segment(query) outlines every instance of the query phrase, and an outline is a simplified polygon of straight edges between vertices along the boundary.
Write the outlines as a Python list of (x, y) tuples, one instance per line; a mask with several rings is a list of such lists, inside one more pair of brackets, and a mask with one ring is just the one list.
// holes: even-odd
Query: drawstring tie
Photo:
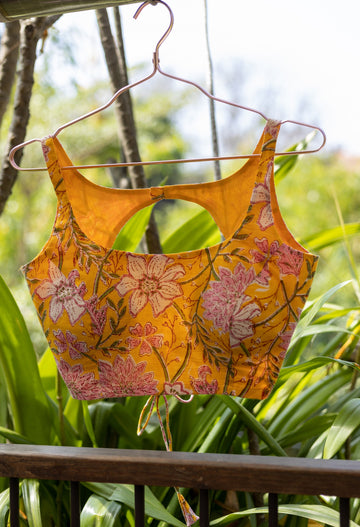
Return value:
[[(169, 408), (169, 404), (166, 395), (162, 394), (165, 405), (165, 410), (166, 414), (165, 421), (165, 427), (161, 416), (159, 406), (160, 395), (153, 395), (148, 398), (141, 412), (138, 424), (137, 435), (139, 436), (143, 433), (147, 426), (156, 404), (156, 410), (162, 434), (166, 449), (168, 452), (172, 451), (172, 438), (170, 429)], [(180, 492), (179, 487), (174, 487), (177, 495), (179, 504), (181, 509), (187, 526), (189, 527), (199, 519), (199, 518), (193, 511), (188, 503)], [(182, 399), (179, 395), (175, 394), (173, 395), (182, 402), (187, 403), (191, 401), (194, 395), (191, 395), (189, 399)], [(147, 413), (144, 424), (142, 425), (146, 411)]]

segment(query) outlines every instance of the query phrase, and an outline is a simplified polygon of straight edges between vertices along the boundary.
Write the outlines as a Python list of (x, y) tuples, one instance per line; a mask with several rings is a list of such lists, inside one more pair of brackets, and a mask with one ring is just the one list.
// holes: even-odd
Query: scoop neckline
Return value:
[[(56, 136), (50, 136), (45, 139), (51, 139), (56, 162), (65, 187), (65, 194), (71, 210), (73, 220), (76, 224), (79, 231), (89, 244), (98, 247), (105, 255), (112, 253), (120, 255), (131, 254), (135, 256), (145, 258), (160, 255), (171, 258), (193, 258), (205, 252), (213, 253), (228, 245), (235, 240), (234, 236), (242, 227), (251, 212), (251, 196), (259, 176), (261, 162), (268, 151), (263, 149), (266, 133), (266, 129), (272, 120), (268, 120), (265, 125), (253, 153), (259, 153), (259, 157), (252, 157), (247, 160), (244, 165), (234, 171), (228, 176), (219, 180), (197, 183), (190, 183), (170, 185), (166, 185), (162, 187), (148, 187), (132, 189), (121, 189), (114, 187), (108, 187), (97, 184), (87, 178), (76, 168), (64, 171), (61, 167), (57, 150), (58, 147), (62, 152), (71, 167), (73, 164), (61, 142)], [(210, 246), (192, 250), (173, 253), (142, 253), (107, 247), (91, 239), (82, 228), (78, 221), (69, 195), (65, 172), (73, 172), (82, 184), (88, 185), (109, 193), (126, 193), (137, 192), (148, 193), (151, 197), (151, 192), (169, 187), (173, 188), (202, 186), (205, 185), (221, 187), (227, 180), (237, 176), (250, 165), (256, 162), (256, 167), (255, 174), (253, 178), (249, 200), (246, 210), (239, 221), (234, 231), (227, 237), (216, 244)], [(274, 226), (280, 242), (295, 251), (304, 255), (317, 257), (304, 248), (301, 249), (293, 247), (282, 239), (274, 220)], [(118, 232), (119, 234), (128, 221), (140, 210), (147, 207), (147, 205), (136, 210), (122, 226)], [(269, 162), (274, 160), (274, 153), (269, 154)], [(273, 217), (272, 201), (271, 199), (271, 212)], [(205, 206), (201, 209), (206, 210), (211, 214)], [(220, 232), (220, 229), (216, 221), (214, 220)]]
[[(51, 139), (53, 144), (53, 151), (57, 165), (64, 183), (66, 196), (71, 210), (72, 216), (82, 236), (86, 239), (89, 244), (94, 245), (100, 249), (106, 254), (111, 252), (115, 254), (132, 254), (132, 255), (145, 258), (150, 256), (161, 255), (171, 258), (178, 257), (185, 257), (190, 258), (198, 256), (202, 253), (207, 252), (213, 253), (220, 250), (221, 247), (229, 245), (234, 238), (235, 233), (240, 230), (249, 215), (251, 204), (251, 196), (259, 176), (261, 162), (266, 152), (262, 150), (266, 133), (266, 128), (269, 122), (267, 120), (253, 152), (254, 154), (258, 150), (259, 156), (250, 158), (240, 167), (235, 170), (228, 176), (219, 180), (211, 181), (200, 183), (190, 183), (169, 185), (162, 187), (150, 187), (131, 189), (120, 189), (113, 187), (108, 187), (97, 184), (87, 178), (76, 168), (63, 170), (60, 164), (58, 154), (56, 150), (58, 147), (69, 161), (69, 167), (73, 164), (61, 142), (57, 136), (51, 136), (46, 139)], [(163, 189), (167, 187), (176, 188), (208, 185), (221, 187), (227, 180), (235, 177), (253, 163), (256, 163), (256, 168), (251, 187), (248, 204), (245, 212), (242, 216), (233, 232), (227, 237), (216, 244), (210, 246), (192, 250), (173, 253), (144, 253), (128, 251), (123, 249), (114, 249), (111, 247), (106, 247), (91, 239), (86, 233), (80, 224), (75, 213), (69, 194), (69, 185), (67, 184), (65, 172), (74, 173), (81, 183), (99, 189), (103, 192), (115, 193), (119, 193), (139, 191), (150, 195), (155, 190)], [(126, 224), (128, 220), (120, 228), (119, 233)], [(211, 214), (204, 206), (202, 210), (206, 210)], [(129, 219), (136, 214), (136, 210)], [(219, 225), (215, 222), (220, 232)], [(270, 158), (273, 159), (273, 153)], [(139, 210), (144, 209), (146, 205)]]

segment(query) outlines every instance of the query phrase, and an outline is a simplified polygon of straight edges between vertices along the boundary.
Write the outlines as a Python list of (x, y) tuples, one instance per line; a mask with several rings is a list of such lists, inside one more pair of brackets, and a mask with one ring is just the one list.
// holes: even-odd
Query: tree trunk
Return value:
[[(37, 44), (46, 29), (48, 29), (61, 15), (48, 17), (39, 17), (33, 20), (26, 20), (21, 22), (20, 39), (19, 74), (15, 95), (13, 116), (8, 135), (8, 141), (2, 166), (0, 177), (0, 214), (3, 212), (6, 202), (10, 195), (17, 176), (17, 172), (12, 166), (9, 161), (8, 154), (12, 147), (24, 141), (30, 116), (30, 102), (34, 80), (34, 70), (36, 58), (36, 52)], [(23, 151), (21, 150), (16, 153), (16, 162), (19, 164), (22, 157)]]
[(6, 23), (4, 32), (1, 40), (0, 57), (0, 128), (10, 97), (11, 91), (14, 81), (19, 51), (20, 35), (20, 25), (18, 21)]
[[(119, 51), (117, 51), (111, 29), (107, 11), (106, 9), (101, 9), (96, 11), (101, 40), (112, 86), (114, 92), (128, 84), (127, 75), (127, 70), (121, 29), (120, 16), (116, 20)], [(137, 144), (136, 131), (131, 98), (129, 91), (126, 91), (120, 96), (114, 102), (117, 119), (119, 136), (122, 146), (126, 162), (136, 162), (141, 160)], [(150, 253), (162, 253), (157, 227), (152, 215), (146, 233), (147, 248)], [(139, 165), (129, 167), (129, 174), (133, 188), (144, 188), (147, 186), (143, 166)]]

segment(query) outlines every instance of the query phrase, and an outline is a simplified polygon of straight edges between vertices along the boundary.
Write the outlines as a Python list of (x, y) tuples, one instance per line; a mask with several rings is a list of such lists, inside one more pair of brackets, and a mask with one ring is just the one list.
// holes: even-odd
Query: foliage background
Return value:
[[(293, 339), (276, 387), (268, 399), (262, 402), (234, 398), (199, 396), (189, 406), (172, 401), (170, 411), (175, 449), (203, 452), (253, 453), (253, 437), (260, 453), (265, 455), (359, 459), (360, 449), (360, 389), (358, 383), (359, 282), (358, 278), (360, 161), (328, 149), (320, 155), (301, 157), (291, 170), (279, 170), (277, 182), (278, 197), (283, 215), (291, 231), (312, 251), (321, 254), (320, 264), (309, 301)], [(55, 210), (55, 195), (45, 172), (21, 174), (0, 221), (0, 273), (4, 279), (0, 284), (0, 432), (2, 441), (124, 448), (163, 449), (161, 433), (154, 417), (143, 436), (136, 437), (137, 417), (144, 402), (142, 398), (102, 401), (86, 404), (70, 399), (57, 373), (18, 268), (38, 252), (50, 233)], [(187, 88), (178, 88), (175, 97), (163, 83), (155, 81), (147, 91), (134, 95), (140, 147), (144, 158), (185, 157), (194, 153), (193, 137), (180, 128), (181, 116), (199, 111), (200, 98)], [(70, 90), (60, 91), (50, 78), (51, 54), (54, 48), (76, 66), (70, 34), (60, 35), (55, 28), (46, 42), (43, 59), (39, 64), (31, 109), (29, 137), (42, 136), (60, 124), (102, 103), (109, 94), (108, 84), (101, 79), (85, 89), (74, 80)], [(205, 246), (215, 242), (219, 234), (211, 218), (196, 206), (173, 202), (157, 207), (156, 216), (164, 248), (184, 249), (183, 242)], [(132, 490), (124, 486), (84, 484), (82, 491), (82, 525), (134, 525)], [(36, 527), (68, 524), (69, 510), (66, 483), (23, 481), (21, 507), (26, 516), (22, 524)], [(112, 111), (67, 131), (61, 140), (75, 162), (101, 161), (117, 155), (118, 147)], [(213, 525), (224, 525), (236, 521), (238, 525), (255, 525), (265, 521), (261, 507), (268, 499), (248, 494), (214, 492), (211, 497)], [(281, 524), (290, 527), (307, 525), (310, 518), (326, 525), (337, 525), (334, 513), (338, 505), (333, 497), (282, 496), (281, 501)], [(182, 521), (172, 489), (148, 489), (147, 513), (149, 526), (180, 525)], [(147, 174), (149, 184), (211, 180), (212, 168), (203, 164), (195, 167), (149, 168)], [(233, 150), (250, 151), (259, 133), (262, 123), (241, 127), (241, 136), (230, 124), (235, 117), (223, 106), (220, 131)], [(6, 525), (9, 506), (7, 481), (1, 481), (0, 508), (0, 525)], [(27, 149), (24, 165), (41, 165), (42, 159), (35, 145)], [(103, 185), (112, 185), (109, 173), (89, 171), (86, 176)], [(360, 501), (352, 500), (351, 516), (356, 525), (360, 525)], [(138, 239), (127, 250), (136, 250), (141, 234), (136, 227), (141, 224), (141, 212), (132, 225)], [(198, 509), (198, 495), (192, 490), (187, 496), (194, 509)], [(10, 117), (6, 114), (1, 137), (3, 148)], [(228, 163), (223, 169), (224, 175), (232, 171), (237, 163)], [(139, 65), (133, 75), (142, 75), (147, 66)], [(286, 136), (283, 143), (291, 144), (292, 136)], [(249, 514), (255, 505), (257, 514)]]

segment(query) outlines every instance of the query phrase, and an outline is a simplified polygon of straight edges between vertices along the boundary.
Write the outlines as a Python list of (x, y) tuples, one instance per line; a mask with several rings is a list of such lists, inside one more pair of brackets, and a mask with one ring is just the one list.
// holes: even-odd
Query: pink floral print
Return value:
[(149, 321), (143, 327), (139, 322), (134, 326), (130, 326), (129, 330), (132, 336), (127, 338), (126, 342), (130, 351), (140, 346), (139, 355), (148, 355), (152, 353), (154, 347), (159, 349), (162, 345), (163, 339), (163, 335), (156, 334), (157, 328), (153, 326)]
[(49, 316), (53, 322), (57, 322), (65, 309), (67, 313), (72, 326), (79, 320), (86, 310), (86, 304), (83, 298), (87, 288), (83, 282), (78, 288), (75, 284), (75, 279), (79, 277), (79, 271), (75, 269), (71, 271), (67, 278), (51, 260), (49, 260), (48, 274), (49, 278), (42, 281), (40, 285), (35, 290), (35, 294), (41, 298), (42, 300), (51, 297), (49, 312)]
[(264, 238), (261, 239), (255, 238), (255, 243), (258, 248), (258, 250), (251, 249), (250, 253), (254, 256), (254, 262), (257, 263), (264, 261), (270, 258), (276, 254), (279, 248), (279, 241), (274, 241), (269, 245), (268, 239)]
[[(121, 224), (123, 207), (114, 206), (114, 192), (103, 189), (91, 207), (81, 197), (87, 189), (82, 178), (72, 178), (70, 194), (66, 173), (60, 169), (64, 157), (59, 143), (48, 137), (44, 143), (44, 154), (58, 199), (57, 216), (52, 234), (41, 254), (23, 268), (44, 331), (64, 379), (75, 398), (93, 398), (167, 394), (186, 399), (193, 393), (213, 394), (222, 393), (259, 398), (267, 396), (276, 379), (297, 320), (309, 291), (318, 259), (293, 242), (277, 210), (274, 183), (274, 152), (280, 123), (268, 121), (259, 144), (260, 161), (249, 165), (240, 175), (254, 182), (250, 200), (236, 176), (228, 178), (219, 192), (218, 184), (180, 187), (183, 199), (201, 199), (224, 232), (225, 239), (211, 247), (174, 254), (136, 254), (112, 248), (110, 235), (115, 225)], [(138, 189), (135, 194), (118, 194), (124, 201), (124, 212), (147, 204), (153, 193), (150, 189)], [(164, 197), (177, 194), (173, 187), (164, 189)]]
[(256, 276), (255, 281), (260, 285), (264, 286), (268, 286), (271, 275), (269, 269), (269, 260), (277, 253), (279, 246), (278, 241), (274, 241), (269, 245), (269, 241), (265, 238), (259, 239), (255, 238), (255, 243), (259, 250), (250, 250), (254, 263), (259, 263), (264, 262), (264, 265), (259, 274)]
[(165, 381), (164, 384), (164, 393), (167, 395), (173, 395), (177, 397), (182, 396), (180, 395), (185, 395), (192, 394), (190, 393), (192, 392), (185, 388), (183, 382), (179, 381), (173, 382), (169, 382)]
[(263, 182), (255, 184), (251, 199), (251, 204), (264, 203), (263, 207), (260, 210), (259, 215), (257, 219), (257, 223), (262, 231), (266, 230), (273, 225), (274, 225), (274, 221), (271, 204), (270, 181), (271, 176), (273, 169), (273, 161), (268, 163), (267, 172)]
[(266, 125), (264, 131), (265, 135), (267, 133), (271, 135), (272, 138), (276, 138), (278, 133), (281, 122), (276, 120), (269, 120)]
[(211, 368), (207, 365), (203, 365), (198, 368), (198, 378), (194, 379), (193, 377), (191, 383), (195, 392), (199, 394), (213, 394), (217, 393), (218, 389), (218, 382), (215, 378), (210, 382), (207, 381), (207, 376), (212, 374)]
[(296, 327), (296, 322), (290, 322), (287, 329), (281, 334), (280, 339), (281, 337), (281, 342), (280, 346), (283, 350), (287, 350), (290, 344), (291, 339)]
[(124, 275), (116, 287), (118, 293), (122, 296), (131, 291), (129, 306), (129, 312), (134, 317), (145, 307), (147, 303), (150, 303), (154, 317), (158, 317), (162, 313), (171, 305), (174, 299), (182, 295), (182, 288), (175, 280), (185, 275), (185, 268), (180, 264), (172, 264), (173, 260), (167, 256), (161, 255), (154, 255), (148, 260), (143, 256), (134, 255), (129, 253), (127, 254), (128, 266), (128, 275)]
[[(237, 346), (245, 339), (252, 336), (254, 333), (254, 326), (253, 319), (259, 316), (261, 312), (260, 307), (255, 303), (244, 305), (239, 301), (231, 318), (230, 325), (230, 345), (232, 348)], [(244, 301), (251, 298), (244, 295)]]
[(46, 143), (46, 138), (45, 138), (41, 141), (41, 145), (45, 161), (48, 162), (49, 162), (49, 158), (48, 153), (49, 155), (50, 150), (49, 146)]
[(91, 318), (92, 327), (94, 334), (98, 335), (102, 335), (104, 330), (105, 322), (106, 324), (107, 304), (98, 309), (96, 307), (99, 301), (98, 297), (95, 295), (93, 295), (86, 304), (86, 308)]
[(95, 399), (101, 397), (102, 394), (92, 372), (84, 373), (84, 369), (82, 364), (77, 364), (72, 366), (61, 358), (56, 362), (60, 373), (72, 396), (77, 399)]
[(147, 362), (142, 362), (136, 363), (130, 355), (123, 359), (121, 356), (117, 355), (113, 364), (103, 360), (99, 360), (99, 379), (106, 397), (123, 397), (130, 396), (153, 395), (158, 393), (157, 386), (158, 380), (154, 379), (154, 372), (145, 372)]
[(203, 295), (204, 318), (211, 320), (216, 328), (223, 333), (228, 331), (230, 338), (230, 347), (236, 346), (243, 340), (253, 334), (253, 324), (252, 319), (259, 315), (261, 311), (258, 305), (254, 302), (246, 304), (252, 298), (244, 294), (248, 286), (254, 282), (255, 278), (255, 273), (253, 268), (246, 270), (241, 262), (235, 267), (234, 274), (227, 268), (219, 268), (219, 281), (210, 281), (210, 288)]
[(77, 342), (77, 337), (70, 332), (71, 331), (66, 330), (65, 334), (60, 330), (54, 330), (53, 333), (56, 338), (55, 344), (59, 353), (63, 353), (69, 351), (70, 358), (74, 360), (80, 359), (84, 353), (88, 353), (88, 350), (86, 342)]
[(291, 275), (299, 276), (301, 269), (303, 265), (303, 254), (297, 250), (290, 247), (288, 245), (282, 244), (278, 250), (280, 257), (278, 263), (280, 270), (283, 275)]

